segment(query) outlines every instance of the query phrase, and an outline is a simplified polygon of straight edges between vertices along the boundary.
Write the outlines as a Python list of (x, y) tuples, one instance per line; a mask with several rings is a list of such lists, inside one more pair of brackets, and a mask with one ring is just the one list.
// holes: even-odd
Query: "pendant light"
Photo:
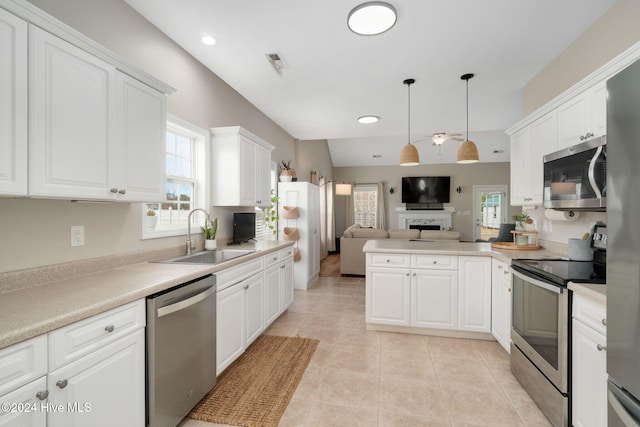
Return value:
[(403, 148), (400, 155), (400, 166), (412, 166), (419, 165), (419, 155), (415, 145), (411, 144), (411, 105), (410, 90), (410, 86), (415, 83), (415, 79), (407, 79), (402, 82), (408, 87), (408, 143)]
[(474, 163), (479, 161), (479, 156), (477, 147), (475, 143), (469, 139), (469, 124), (468, 126), (469, 118), (469, 104), (468, 89), (469, 79), (473, 78), (475, 74), (463, 74), (461, 79), (466, 81), (466, 129), (466, 139), (460, 146), (457, 152), (457, 163), (464, 164)]

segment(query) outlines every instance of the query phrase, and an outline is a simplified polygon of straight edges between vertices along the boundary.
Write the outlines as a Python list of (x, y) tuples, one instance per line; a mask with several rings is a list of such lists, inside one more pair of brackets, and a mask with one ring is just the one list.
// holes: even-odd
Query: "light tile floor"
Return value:
[[(276, 335), (300, 336), (319, 339), (320, 343), (281, 421), (280, 426), (510, 426), (549, 426), (548, 421), (510, 372), (508, 355), (497, 342), (436, 337), (369, 331), (365, 330), (365, 291), (364, 278), (348, 277), (322, 277), (306, 291), (296, 290), (293, 305), (264, 333)], [(185, 419), (180, 427), (211, 427), (215, 424)]]

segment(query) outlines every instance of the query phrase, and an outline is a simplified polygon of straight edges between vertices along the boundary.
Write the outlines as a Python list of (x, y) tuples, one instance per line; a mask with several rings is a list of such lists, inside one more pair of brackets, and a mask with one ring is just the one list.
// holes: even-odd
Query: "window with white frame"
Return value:
[(354, 213), (354, 223), (359, 224), (363, 227), (371, 227), (375, 228), (376, 220), (377, 196), (377, 189), (376, 185), (354, 185), (352, 197), (353, 197)]
[[(265, 210), (257, 207), (255, 208), (256, 214), (256, 231), (255, 229), (256, 240), (274, 240), (277, 236), (277, 222), (269, 224), (265, 219)], [(270, 178), (271, 197), (277, 194), (277, 184), (278, 180), (277, 167), (277, 163), (271, 161)], [(277, 216), (278, 211), (278, 205), (277, 202), (272, 204), (276, 215)], [(274, 234), (272, 229), (268, 227), (271, 225), (275, 227), (276, 233)]]
[[(143, 205), (142, 214), (143, 218), (142, 239), (149, 238), (162, 237), (185, 234), (187, 230), (187, 219), (189, 211), (198, 207), (203, 208), (207, 206), (207, 199), (205, 195), (206, 167), (206, 143), (208, 136), (207, 131), (170, 115), (167, 122), (166, 142), (166, 174), (167, 178), (165, 200), (159, 203), (148, 203)], [(204, 222), (204, 218), (193, 216), (192, 228)]]

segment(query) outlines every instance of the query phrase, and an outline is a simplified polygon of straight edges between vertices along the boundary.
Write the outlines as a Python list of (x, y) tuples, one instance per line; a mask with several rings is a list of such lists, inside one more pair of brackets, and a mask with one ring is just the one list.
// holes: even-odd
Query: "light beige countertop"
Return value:
[(376, 240), (370, 240), (365, 243), (362, 251), (367, 252), (400, 253), (417, 254), (440, 254), (457, 255), (480, 256), (489, 256), (505, 262), (510, 263), (512, 259), (521, 258), (530, 259), (553, 258), (563, 258), (561, 254), (544, 249), (527, 251), (528, 250), (501, 250), (493, 249), (490, 243), (465, 242), (441, 240), (433, 241), (380, 239)]
[(597, 284), (579, 283), (569, 282), (568, 288), (573, 291), (575, 295), (578, 295), (584, 298), (600, 305), (606, 308), (606, 285), (602, 284)]
[(30, 286), (26, 282), (22, 288), (0, 294), (0, 348), (43, 334), (58, 328), (161, 291), (202, 276), (216, 272), (289, 246), (294, 242), (284, 241), (265, 241), (252, 245), (243, 245), (242, 248), (252, 248), (256, 251), (247, 255), (214, 265), (175, 264), (145, 262), (127, 265), (96, 273), (61, 280), (38, 286)]

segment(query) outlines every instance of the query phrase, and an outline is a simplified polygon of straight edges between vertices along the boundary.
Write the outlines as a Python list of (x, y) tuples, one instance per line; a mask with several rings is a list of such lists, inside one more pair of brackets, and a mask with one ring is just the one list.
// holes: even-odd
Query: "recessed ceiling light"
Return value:
[(201, 41), (204, 44), (210, 46), (214, 45), (218, 42), (213, 37), (209, 35), (204, 35), (206, 36), (202, 36)]
[(374, 35), (382, 33), (393, 27), (396, 21), (397, 17), (395, 8), (391, 4), (381, 1), (369, 1), (361, 4), (352, 9), (348, 16), (348, 26), (354, 33), (362, 35)]
[(362, 116), (358, 118), (358, 122), (364, 124), (370, 124), (375, 123), (379, 121), (379, 117), (378, 116), (370, 115), (365, 115), (367, 116)]

